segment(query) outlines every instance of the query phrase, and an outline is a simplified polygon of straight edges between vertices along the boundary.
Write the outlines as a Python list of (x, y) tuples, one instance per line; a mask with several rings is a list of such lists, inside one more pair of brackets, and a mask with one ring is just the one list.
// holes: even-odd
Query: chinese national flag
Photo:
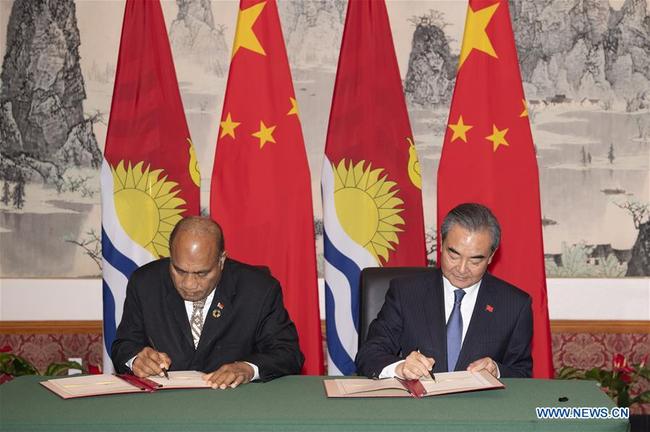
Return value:
[(450, 209), (463, 202), (477, 202), (486, 205), (494, 212), (502, 227), (502, 239), (491, 268), (494, 274), (529, 293), (533, 300), (534, 327), (533, 344), (533, 376), (540, 378), (551, 378), (553, 374), (542, 238), (538, 168), (532, 139), (507, 1), (481, 0), (470, 0), (461, 50), (458, 73), (438, 173), (438, 196), (437, 219), (439, 224)]
[(356, 0), (349, 1), (331, 109), (322, 175), (324, 227), (324, 245), (329, 375), (355, 373), (354, 359), (357, 351), (359, 318), (359, 279), (362, 268), (385, 266), (424, 266), (426, 262), (420, 167), (408, 117), (386, 6), (384, 0)]
[(301, 350), (305, 356), (303, 373), (319, 375), (323, 373), (322, 344), (319, 316), (313, 216), (310, 177), (296, 100), (275, 0), (241, 0), (213, 170), (211, 190), (211, 216), (223, 226), (229, 256), (254, 265), (266, 265), (282, 285), (285, 304), (298, 330)]

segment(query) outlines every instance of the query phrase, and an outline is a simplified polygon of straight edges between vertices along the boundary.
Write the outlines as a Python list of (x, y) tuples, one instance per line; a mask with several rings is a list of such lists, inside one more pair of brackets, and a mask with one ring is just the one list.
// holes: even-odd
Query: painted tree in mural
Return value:
[(1, 201), (4, 205), (8, 205), (10, 201), (10, 187), (8, 182), (6, 178), (3, 183), (2, 193), (2, 197), (0, 199), (0, 203)]
[(638, 131), (638, 135), (637, 138), (644, 138), (646, 133), (642, 115), (636, 118), (636, 123)]
[(21, 209), (24, 205), (25, 201), (25, 181), (23, 175), (19, 174), (16, 180), (16, 184), (15, 184), (12, 196), (12, 201), (13, 207), (17, 209)]
[(39, 181), (49, 185), (60, 182), (66, 169), (71, 166), (98, 168), (101, 162), (101, 155), (92, 128), (92, 122), (84, 118), (82, 103), (86, 96), (79, 60), (80, 37), (75, 14), (74, 0), (42, 1), (16, 0), (13, 4), (7, 28), (6, 49), (0, 77), (2, 84), (0, 91), (0, 176), (6, 179), (9, 171), (18, 171), (24, 182)]
[(625, 210), (629, 213), (633, 220), (634, 227), (638, 230), (638, 236), (632, 248), (631, 255), (627, 269), (626, 276), (650, 276), (650, 205), (641, 203), (636, 201), (627, 201), (623, 203), (614, 203), (620, 208)]
[(583, 166), (587, 166), (588, 162), (587, 153), (585, 149), (585, 146), (582, 146), (581, 149), (581, 162)]

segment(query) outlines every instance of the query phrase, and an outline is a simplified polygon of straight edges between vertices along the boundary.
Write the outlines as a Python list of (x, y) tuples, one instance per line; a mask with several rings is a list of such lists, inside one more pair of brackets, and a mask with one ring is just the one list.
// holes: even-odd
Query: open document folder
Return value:
[(168, 379), (164, 377), (139, 378), (133, 375), (89, 375), (55, 379), (44, 381), (39, 383), (64, 399), (94, 396), (127, 393), (147, 393), (160, 390), (177, 389), (211, 388), (203, 379), (203, 373), (196, 371), (170, 371)]
[(397, 378), (391, 378), (375, 380), (365, 378), (353, 379), (332, 379), (324, 381), (327, 397), (347, 398), (352, 397), (422, 397), (465, 392), (506, 388), (502, 383), (488, 372), (484, 370), (479, 372), (460, 371), (435, 374), (436, 382), (429, 377), (425, 377), (418, 380), (408, 380)]

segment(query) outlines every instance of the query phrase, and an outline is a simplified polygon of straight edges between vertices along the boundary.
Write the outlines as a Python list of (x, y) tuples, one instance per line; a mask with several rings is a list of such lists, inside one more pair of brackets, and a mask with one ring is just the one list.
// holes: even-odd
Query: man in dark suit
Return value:
[(500, 225), (490, 210), (479, 204), (461, 204), (449, 212), (441, 227), (442, 244), (440, 269), (433, 275), (423, 274), (392, 280), (383, 307), (369, 328), (367, 339), (358, 352), (356, 362), (359, 373), (374, 378), (398, 376), (413, 379), (428, 375), (429, 371), (440, 372), (466, 370), (475, 371), (486, 370), (496, 377), (530, 377), (532, 370), (531, 346), (532, 332), (531, 298), (527, 293), (486, 272), (500, 241)]
[(304, 358), (299, 349), (297, 331), (283, 304), (281, 288), (278, 281), (262, 270), (227, 258), (224, 246), (223, 234), (219, 225), (207, 218), (191, 217), (181, 220), (170, 235), (170, 258), (160, 259), (145, 265), (135, 271), (129, 280), (122, 319), (110, 354), (116, 371), (122, 373), (131, 372), (140, 377), (163, 375), (166, 370), (197, 370), (206, 372), (205, 379), (214, 388), (228, 388), (257, 379), (267, 381), (284, 375), (300, 373)]

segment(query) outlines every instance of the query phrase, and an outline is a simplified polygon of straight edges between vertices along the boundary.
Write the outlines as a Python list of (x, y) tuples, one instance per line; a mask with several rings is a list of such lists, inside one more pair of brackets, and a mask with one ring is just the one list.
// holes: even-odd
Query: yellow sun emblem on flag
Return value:
[(407, 168), (408, 174), (411, 181), (413, 185), (419, 189), (423, 188), (422, 187), (422, 183), (420, 169), (420, 165), (416, 149), (413, 141), (410, 137), (406, 137), (407, 141), (409, 144), (409, 158)]
[(189, 170), (190, 176), (193, 182), (196, 186), (200, 187), (200, 171), (195, 149), (192, 142), (190, 138), (186, 138), (189, 144), (189, 152), (190, 158), (188, 170)]
[(384, 172), (383, 168), (373, 169), (370, 162), (364, 169), (365, 159), (355, 164), (350, 160), (346, 167), (346, 160), (342, 159), (336, 167), (333, 163), (334, 177), (334, 198), (337, 216), (340, 223), (345, 232), (357, 243), (362, 246), (372, 254), (380, 266), (388, 260), (390, 251), (396, 250), (394, 246), (400, 243), (396, 233), (404, 231), (396, 225), (404, 225), (406, 221), (398, 214), (405, 209), (396, 207), (404, 204), (403, 200), (396, 196), (399, 191), (396, 187), (398, 183), (387, 180), (387, 175), (379, 176)]
[(130, 238), (157, 257), (169, 256), (169, 236), (175, 225), (182, 218), (181, 214), (186, 210), (181, 207), (187, 204), (184, 200), (176, 196), (180, 191), (176, 182), (168, 181), (163, 169), (151, 170), (149, 166), (143, 169), (144, 162), (138, 162), (133, 168), (130, 162), (126, 168), (123, 160), (115, 167), (111, 167), (114, 184), (114, 203), (119, 222)]

